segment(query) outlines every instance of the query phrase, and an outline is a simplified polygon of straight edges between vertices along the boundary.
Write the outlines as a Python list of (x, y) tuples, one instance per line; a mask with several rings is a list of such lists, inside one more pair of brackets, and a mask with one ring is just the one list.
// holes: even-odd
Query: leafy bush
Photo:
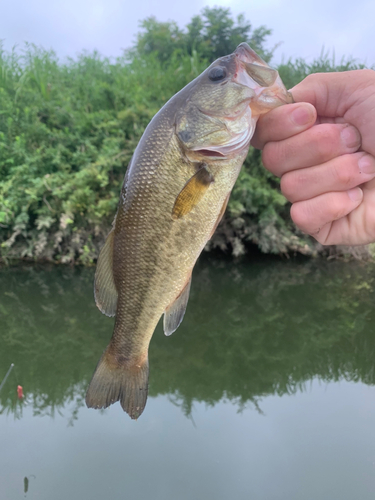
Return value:
[[(89, 264), (95, 259), (115, 213), (120, 189), (127, 165), (144, 129), (152, 117), (169, 98), (202, 72), (211, 59), (232, 51), (241, 39), (249, 41), (265, 58), (270, 59), (273, 53), (263, 47), (270, 31), (263, 27), (253, 30), (243, 16), (233, 20), (227, 8), (205, 8), (201, 16), (195, 16), (184, 32), (174, 23), (159, 23), (153, 18), (145, 20), (134, 47), (115, 61), (102, 57), (97, 53), (82, 53), (78, 58), (60, 62), (54, 53), (28, 44), (21, 53), (0, 51), (0, 254), (3, 260), (20, 258)], [(287, 203), (278, 190), (278, 181), (261, 166), (260, 152), (251, 150), (235, 187), (224, 222), (208, 247), (231, 248), (234, 254), (243, 253), (246, 242), (256, 243), (262, 251), (275, 253), (293, 251), (312, 253), (311, 243), (290, 224)], [(302, 60), (288, 61), (280, 66), (280, 73), (288, 88), (313, 71), (337, 71), (359, 67), (352, 60), (338, 65), (323, 52), (311, 65)]]

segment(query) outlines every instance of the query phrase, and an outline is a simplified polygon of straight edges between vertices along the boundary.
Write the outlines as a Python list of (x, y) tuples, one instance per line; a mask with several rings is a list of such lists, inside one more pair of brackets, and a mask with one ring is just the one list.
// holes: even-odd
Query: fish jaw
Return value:
[[(293, 102), (291, 93), (287, 91), (277, 71), (269, 67), (246, 43), (242, 43), (233, 54), (236, 70), (233, 75), (232, 82), (244, 88), (243, 99), (230, 115), (221, 117), (221, 121), (225, 125), (228, 135), (225, 142), (221, 144), (201, 144), (190, 149), (191, 153), (198, 152), (205, 157), (214, 160), (225, 159), (241, 153), (248, 148), (256, 126), (259, 116), (281, 105)], [(210, 112), (204, 112), (209, 117)]]
[(194, 158), (194, 153), (198, 153), (199, 155), (212, 160), (228, 159), (229, 158), (240, 154), (249, 148), (250, 141), (254, 133), (258, 116), (253, 117), (251, 107), (247, 106), (241, 116), (237, 116), (236, 119), (223, 119), (223, 123), (225, 124), (229, 136), (226, 142), (222, 144), (212, 144), (201, 145), (191, 148), (190, 153), (187, 153), (188, 158), (193, 161), (202, 160), (202, 158)]
[(260, 58), (246, 43), (242, 43), (237, 48), (235, 53), (238, 70), (234, 78), (236, 82), (253, 89), (255, 96), (251, 99), (250, 106), (254, 117), (261, 115), (276, 107), (294, 102), (292, 95), (285, 87), (277, 71), (269, 67), (267, 63)]

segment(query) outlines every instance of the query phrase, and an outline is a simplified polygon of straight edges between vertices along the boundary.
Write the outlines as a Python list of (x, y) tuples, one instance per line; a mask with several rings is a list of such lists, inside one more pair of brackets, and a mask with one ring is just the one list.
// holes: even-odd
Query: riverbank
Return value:
[[(97, 258), (116, 212), (121, 186), (129, 161), (147, 124), (168, 99), (203, 71), (208, 65), (208, 56), (195, 50), (173, 50), (165, 61), (157, 52), (142, 53), (139, 48), (114, 61), (96, 54), (81, 53), (77, 58), (62, 62), (51, 51), (29, 46), (23, 53), (0, 51), (0, 258), (2, 262), (17, 259), (91, 265)], [(224, 219), (206, 249), (219, 248), (235, 257), (244, 253), (249, 245), (257, 245), (264, 254), (339, 255), (360, 255), (371, 257), (371, 251), (325, 249), (297, 230), (290, 220), (289, 205), (280, 192), (278, 179), (263, 168), (260, 151), (251, 148), (232, 193)], [(278, 68), (283, 81), (289, 89), (311, 72), (348, 70), (364, 66), (349, 60), (338, 65), (323, 53), (320, 58), (309, 64), (301, 60), (289, 61)]]

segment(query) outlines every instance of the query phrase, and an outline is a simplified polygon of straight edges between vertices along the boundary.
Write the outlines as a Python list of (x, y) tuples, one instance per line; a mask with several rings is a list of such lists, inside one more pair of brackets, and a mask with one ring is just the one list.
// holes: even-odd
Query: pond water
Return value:
[[(94, 305), (92, 289), (94, 269), (28, 266), (0, 269), (0, 384), (12, 362), (14, 367), (0, 392), (0, 499), (73, 500), (97, 499), (212, 500), (242, 499), (261, 500), (373, 500), (375, 496), (375, 266), (367, 264), (313, 261), (248, 260), (236, 262), (205, 256), (195, 268), (189, 305), (182, 325), (170, 338), (165, 337), (159, 324), (150, 345), (150, 396), (142, 417), (133, 422), (117, 404), (100, 412), (84, 406), (85, 391), (99, 357), (110, 338), (114, 321), (100, 314)], [(17, 385), (23, 386), (24, 399), (17, 397)]]

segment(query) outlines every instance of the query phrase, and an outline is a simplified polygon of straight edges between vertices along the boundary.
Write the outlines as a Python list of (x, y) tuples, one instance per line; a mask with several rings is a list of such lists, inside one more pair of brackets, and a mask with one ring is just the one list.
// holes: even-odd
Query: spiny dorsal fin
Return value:
[(172, 212), (172, 219), (178, 219), (189, 213), (199, 202), (202, 198), (210, 185), (214, 180), (212, 175), (204, 165), (189, 179), (177, 197)]
[(186, 309), (190, 291), (191, 281), (191, 276), (180, 294), (170, 306), (168, 306), (164, 313), (163, 327), (165, 335), (169, 336), (176, 330), (181, 323), (183, 319)]
[(107, 237), (106, 241), (99, 255), (95, 275), (94, 292), (96, 305), (102, 313), (110, 317), (115, 316), (116, 312), (118, 296), (113, 277), (113, 255), (114, 231), (112, 230)]

